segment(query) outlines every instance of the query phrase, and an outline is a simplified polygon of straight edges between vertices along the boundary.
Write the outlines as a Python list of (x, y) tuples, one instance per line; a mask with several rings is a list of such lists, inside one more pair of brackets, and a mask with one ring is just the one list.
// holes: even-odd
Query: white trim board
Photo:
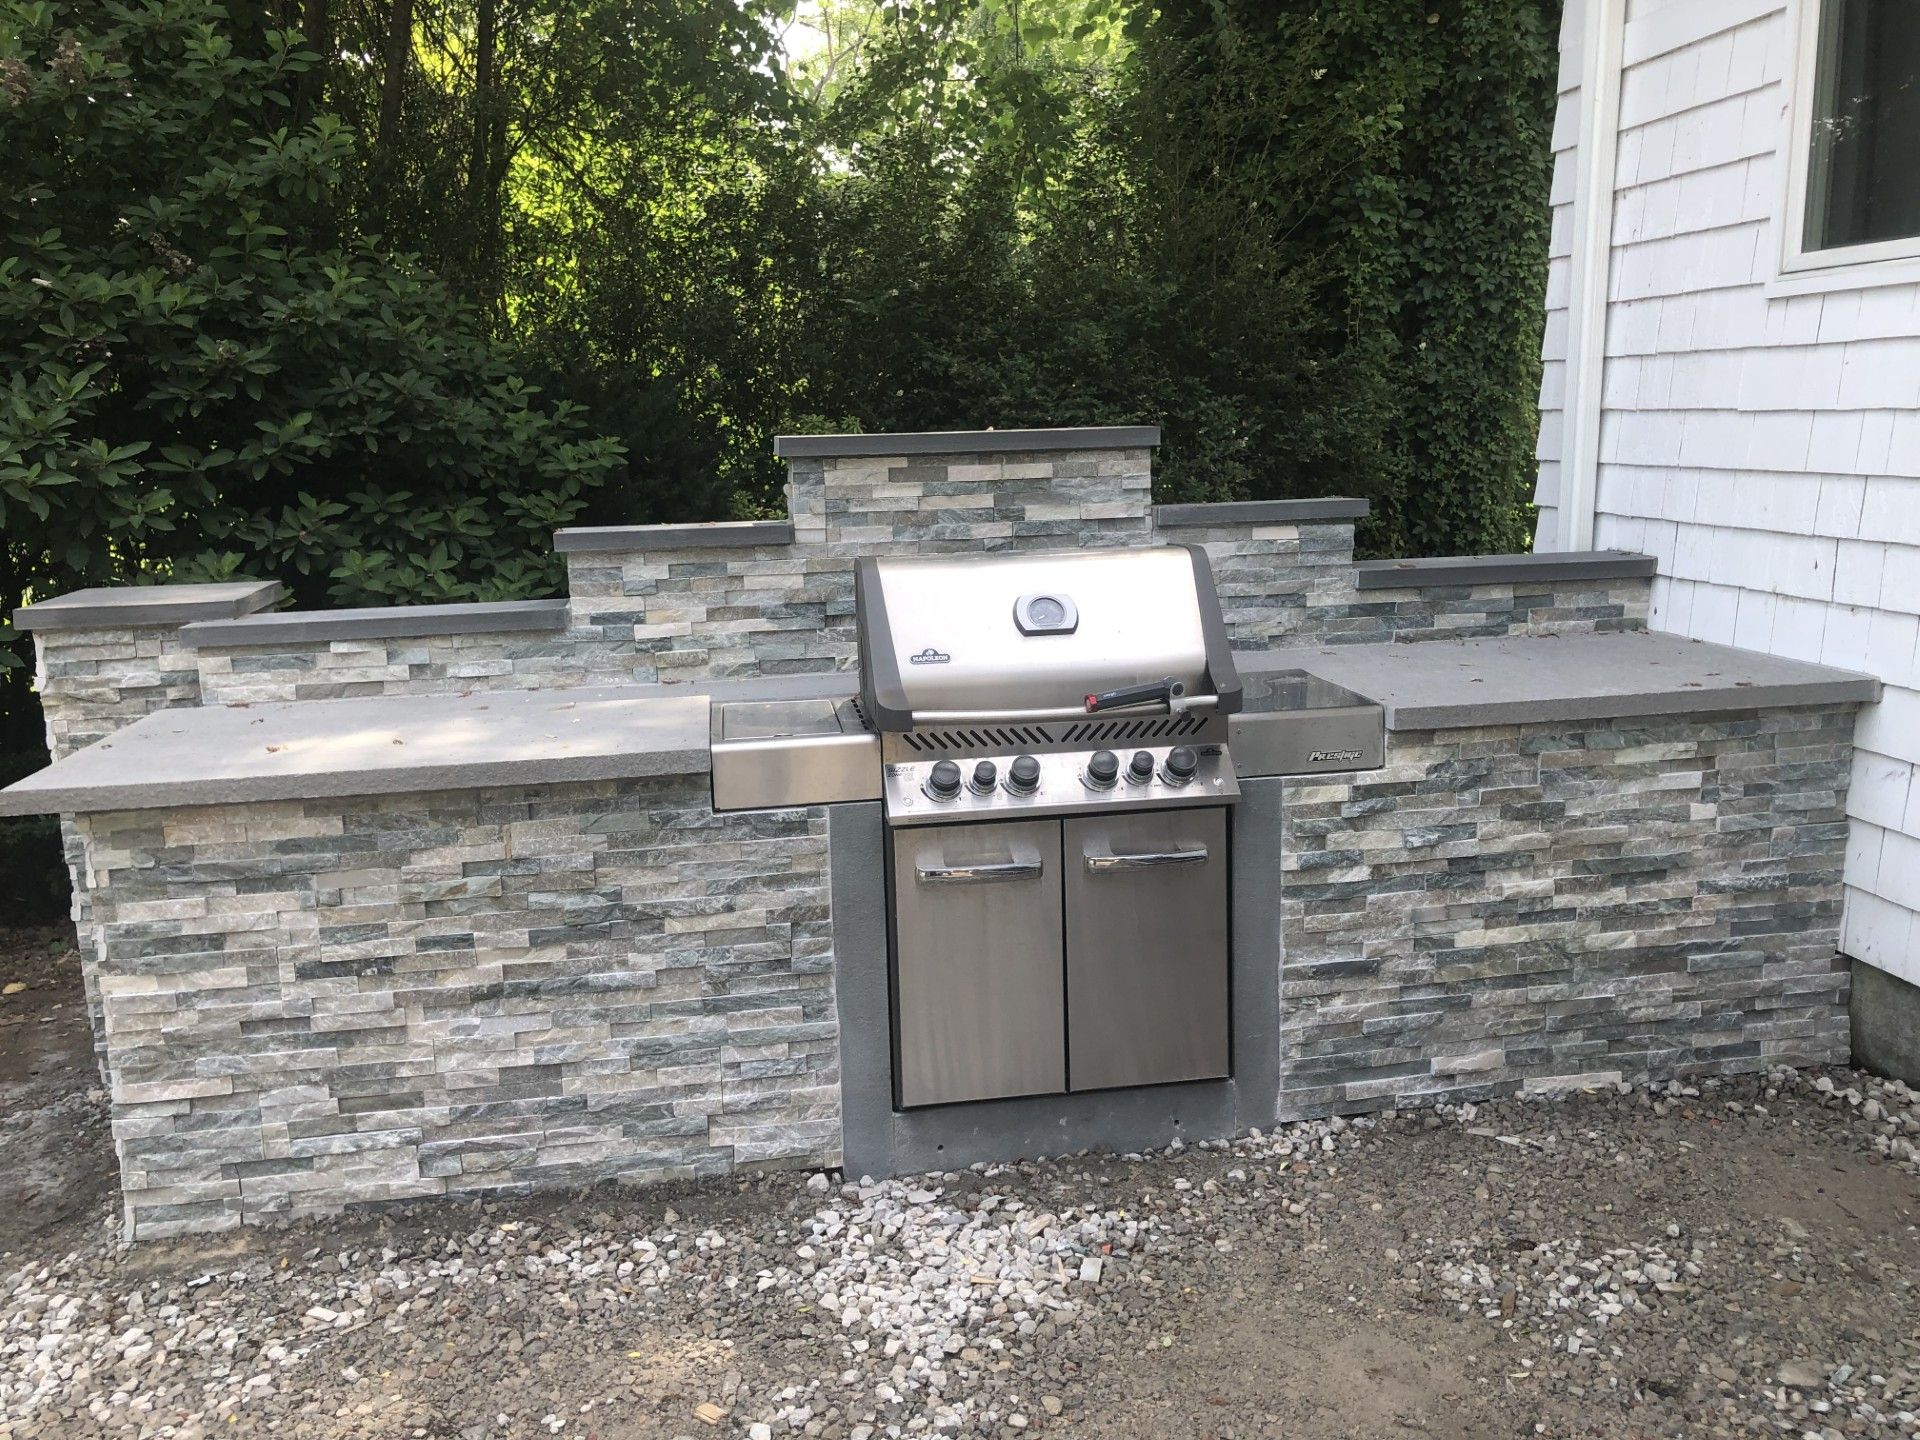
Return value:
[(1593, 549), (1618, 146), (1625, 15), (1625, 0), (1585, 0), (1581, 43), (1583, 56), (1573, 212), (1573, 255), (1568, 311), (1567, 380), (1557, 500), (1558, 548), (1571, 552)]

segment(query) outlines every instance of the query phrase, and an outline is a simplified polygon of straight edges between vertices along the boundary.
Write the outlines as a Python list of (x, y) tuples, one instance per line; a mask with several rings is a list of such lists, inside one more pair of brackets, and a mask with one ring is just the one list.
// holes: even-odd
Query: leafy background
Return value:
[[(308, 606), (555, 594), (554, 526), (761, 515), (780, 507), (775, 432), (1152, 422), (1165, 428), (1156, 487), (1160, 500), (1359, 493), (1375, 502), (1360, 543), (1375, 555), (1524, 549), (1529, 520), (1559, 0), (806, 0), (266, 0), (225, 9), (209, 0), (0, 0), (0, 523), (0, 604), (99, 583), (277, 575)], [(0, 782), (44, 762), (25, 639), (0, 632)], [(41, 826), (1, 836), (0, 902), (16, 916), (59, 903), (64, 883)]]

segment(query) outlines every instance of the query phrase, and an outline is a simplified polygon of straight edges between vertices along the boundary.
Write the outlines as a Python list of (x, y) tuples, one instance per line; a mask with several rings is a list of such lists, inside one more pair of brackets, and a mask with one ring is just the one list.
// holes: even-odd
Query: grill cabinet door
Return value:
[(1056, 1092), (1065, 1090), (1064, 974), (1061, 925), (1061, 858), (1059, 821), (1038, 820), (894, 830), (892, 834), (895, 905), (895, 985), (898, 1103), (903, 1107)]
[(1072, 818), (1064, 826), (1070, 1074), (1074, 1091), (1224, 1077), (1229, 1071), (1228, 901), (1225, 809), (1217, 808)]

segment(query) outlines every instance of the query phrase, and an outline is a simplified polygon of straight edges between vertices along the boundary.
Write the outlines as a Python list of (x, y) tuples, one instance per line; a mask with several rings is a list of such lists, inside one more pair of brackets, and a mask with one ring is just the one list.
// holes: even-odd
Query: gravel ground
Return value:
[(56, 928), (0, 930), (0, 1214), (9, 1218), (0, 1245), (18, 1251), (17, 1242), (29, 1241), (48, 1254), (82, 1238), (117, 1193), (117, 1172), (108, 1128), (106, 1099), (92, 1052), (78, 961), (69, 925)]
[[(15, 1208), (0, 1251), (0, 1436), (641, 1437), (1004, 1435), (1065, 1430), (1089, 1437), (1666, 1436), (1920, 1437), (1920, 1095), (1861, 1073), (1765, 1077), (1327, 1122), (1149, 1156), (1082, 1156), (876, 1185), (798, 1174), (480, 1205), (418, 1205), (377, 1215), (121, 1249), (110, 1192)], [(0, 1159), (9, 1174), (59, 1174), (38, 1151), (56, 1146), (70, 1175), (99, 1173), (107, 1143), (89, 1065), (43, 1060), (38, 1077), (0, 1070), (8, 1103)]]

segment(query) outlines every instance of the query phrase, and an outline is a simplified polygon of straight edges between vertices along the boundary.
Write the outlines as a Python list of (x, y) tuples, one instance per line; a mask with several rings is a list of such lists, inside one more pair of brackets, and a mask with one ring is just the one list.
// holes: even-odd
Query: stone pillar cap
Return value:
[(12, 619), (16, 629), (31, 631), (72, 630), (141, 626), (176, 626), (195, 621), (238, 618), (258, 611), (278, 600), (284, 589), (278, 580), (247, 580), (227, 582), (89, 587), (15, 609)]

